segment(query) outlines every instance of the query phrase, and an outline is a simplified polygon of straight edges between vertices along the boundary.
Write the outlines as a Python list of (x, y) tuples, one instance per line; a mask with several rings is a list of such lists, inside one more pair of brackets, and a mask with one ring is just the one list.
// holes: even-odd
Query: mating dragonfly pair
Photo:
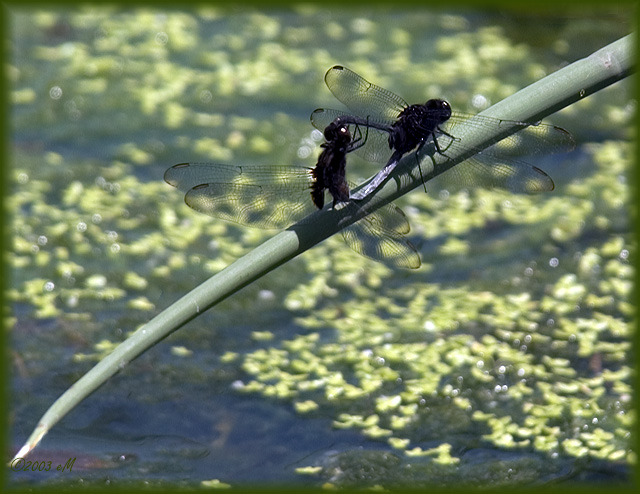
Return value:
[[(324, 75), (329, 91), (350, 110), (316, 109), (311, 116), (311, 123), (324, 134), (323, 149), (314, 168), (290, 167), (239, 166), (208, 163), (182, 163), (169, 168), (164, 175), (165, 182), (187, 193), (184, 201), (193, 209), (212, 216), (250, 226), (265, 228), (286, 228), (302, 220), (315, 210), (324, 208), (326, 190), (333, 198), (333, 208), (340, 203), (364, 200), (385, 181), (403, 156), (414, 149), (418, 152), (429, 142), (433, 143), (434, 152), (446, 157), (446, 151), (455, 143), (456, 150), (475, 151), (455, 136), (456, 126), (463, 122), (489, 130), (507, 126), (519, 128), (518, 132), (446, 171), (442, 176), (461, 186), (482, 186), (503, 188), (516, 192), (532, 193), (553, 190), (555, 184), (545, 172), (533, 165), (514, 159), (513, 155), (540, 154), (570, 151), (574, 146), (572, 135), (562, 128), (550, 125), (508, 121), (454, 112), (445, 100), (433, 99), (423, 104), (408, 105), (400, 96), (371, 83), (347, 68), (335, 65)], [(370, 258), (400, 267), (418, 268), (421, 263), (417, 250), (405, 236), (410, 228), (405, 215), (398, 207), (388, 204), (342, 230), (343, 238), (353, 250)], [(362, 187), (352, 192), (346, 178), (346, 157), (352, 151), (369, 161), (386, 163), (380, 172)]]

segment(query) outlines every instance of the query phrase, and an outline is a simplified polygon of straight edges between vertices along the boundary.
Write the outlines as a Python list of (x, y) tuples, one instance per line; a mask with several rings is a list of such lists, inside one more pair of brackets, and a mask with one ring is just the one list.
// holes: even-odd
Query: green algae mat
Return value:
[[(398, 200), (412, 227), (408, 237), (422, 255), (420, 270), (395, 269), (357, 255), (336, 236), (306, 252), (199, 317), (130, 364), (54, 428), (33, 453), (33, 460), (61, 463), (77, 458), (70, 473), (16, 470), (9, 477), (13, 485), (103, 485), (106, 477), (116, 485), (198, 486), (295, 485), (313, 487), (505, 487), (628, 483), (637, 458), (630, 433), (635, 425), (633, 336), (635, 324), (632, 170), (635, 108), (628, 79), (564, 109), (548, 120), (572, 132), (578, 147), (569, 154), (526, 159), (552, 176), (557, 188), (544, 194), (524, 195), (480, 188), (441, 188), (436, 180)], [(18, 450), (50, 403), (136, 329), (194, 287), (277, 233), (213, 219), (188, 209), (181, 194), (161, 180), (167, 167), (183, 161), (282, 166), (314, 166), (323, 139), (308, 121), (315, 107), (340, 107), (322, 82), (325, 71), (335, 64), (345, 65), (413, 103), (441, 96), (459, 111), (476, 113), (533, 82), (629, 33), (625, 10), (577, 14), (452, 12), (410, 8), (327, 9), (309, 5), (268, 10), (197, 8), (180, 10), (101, 8), (7, 10), (9, 134), (5, 195), (6, 250), (5, 317), (10, 353), (10, 450)], [(349, 156), (348, 175), (356, 183), (374, 174), (380, 166)]]

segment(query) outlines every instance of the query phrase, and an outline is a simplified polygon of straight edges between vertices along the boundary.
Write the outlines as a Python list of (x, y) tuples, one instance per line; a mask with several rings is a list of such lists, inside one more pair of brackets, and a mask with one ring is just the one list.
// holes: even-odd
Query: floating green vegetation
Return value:
[[(308, 419), (329, 417), (335, 430), (358, 431), (369, 447), (331, 453), (295, 470), (329, 486), (387, 487), (393, 485), (484, 483), (494, 486), (521, 484), (563, 472), (559, 459), (588, 459), (623, 465), (636, 462), (629, 435), (634, 423), (631, 341), (636, 314), (632, 298), (635, 248), (630, 232), (628, 172), (632, 153), (622, 131), (609, 141), (580, 145), (580, 157), (555, 166), (556, 191), (545, 195), (521, 196), (499, 191), (439, 189), (432, 182), (401, 200), (425, 265), (410, 275), (358, 256), (332, 238), (215, 308), (215, 329), (233, 328), (216, 357), (234, 379), (232, 389), (280, 400)], [(334, 104), (321, 79), (326, 68), (341, 62), (413, 102), (445, 95), (456, 109), (473, 111), (470, 95), (481, 95), (493, 103), (554, 68), (535, 60), (526, 44), (515, 42), (498, 27), (475, 29), (464, 16), (397, 14), (374, 17), (368, 12), (330, 14), (310, 4), (283, 15), (201, 8), (194, 12), (123, 11), (111, 8), (17, 14), (10, 67), (13, 143), (8, 197), (11, 285), (5, 294), (17, 314), (7, 319), (16, 339), (42, 360), (58, 358), (53, 350), (67, 343), (74, 363), (102, 358), (128, 333), (209, 276), (274, 234), (210, 219), (187, 209), (180, 194), (162, 182), (163, 171), (178, 160), (313, 166), (318, 144), (310, 139), (309, 113), (317, 106)], [(632, 110), (616, 101), (595, 105), (596, 95), (565, 111), (572, 131), (626, 127)], [(24, 328), (49, 321), (64, 338), (52, 346), (23, 342)], [(187, 361), (204, 343), (186, 338), (169, 353)], [(355, 159), (348, 164), (351, 177), (370, 176), (376, 169)], [(581, 44), (564, 40), (548, 48), (556, 54)], [(210, 368), (193, 370), (194, 380), (208, 383)], [(210, 479), (205, 487), (226, 488), (228, 484)]]
[[(489, 291), (480, 278), (461, 283), (426, 283), (410, 279), (396, 287), (384, 287), (384, 273), (352, 271), (353, 260), (325, 265), (321, 276), (289, 293), (286, 303), (291, 309), (308, 312), (296, 321), (311, 332), (281, 342), (277, 347), (246, 354), (243, 369), (253, 377), (242, 390), (294, 401), (299, 414), (332, 413), (334, 428), (359, 430), (368, 438), (385, 442), (405, 458), (405, 465), (422, 455), (434, 463), (453, 465), (461, 460), (455, 455), (469, 446), (466, 440), (450, 439), (476, 433), (478, 442), (505, 450), (533, 451), (551, 457), (586, 457), (614, 462), (636, 462), (630, 443), (630, 430), (636, 418), (632, 405), (632, 372), (629, 361), (635, 311), (631, 305), (633, 270), (628, 262), (632, 247), (626, 233), (604, 234), (601, 217), (624, 218), (623, 201), (609, 201), (608, 183), (623, 200), (627, 193), (618, 180), (629, 160), (628, 146), (611, 142), (592, 149), (602, 172), (587, 180), (591, 185), (567, 204), (553, 197), (542, 201), (521, 197), (508, 199), (481, 191), (440, 199), (416, 194), (414, 203), (431, 201), (431, 214), (412, 219), (431, 235), (439, 236), (456, 214), (447, 207), (458, 208), (462, 200), (479, 206), (467, 206), (467, 228), (456, 227), (455, 235), (468, 239), (495, 217), (490, 204), (513, 209), (514, 204), (528, 212), (525, 225), (514, 229), (513, 242), (474, 249), (472, 263), (481, 263), (484, 255), (509, 255), (503, 251), (525, 249), (517, 242), (530, 242), (532, 234), (553, 240), (540, 248), (551, 258), (585, 236), (591, 239), (582, 252), (557, 264), (551, 259), (546, 267), (539, 253), (532, 255), (527, 268), (509, 278), (509, 283)], [(430, 258), (432, 272), (439, 272), (439, 264), (456, 264), (466, 254), (444, 249)], [(480, 277), (495, 277), (490, 264)], [(331, 477), (331, 467), (324, 467), (323, 477)], [(550, 201), (556, 214), (549, 214)], [(556, 220), (567, 217), (564, 226)], [(592, 214), (595, 203), (600, 214)], [(516, 223), (517, 215), (507, 221)]]

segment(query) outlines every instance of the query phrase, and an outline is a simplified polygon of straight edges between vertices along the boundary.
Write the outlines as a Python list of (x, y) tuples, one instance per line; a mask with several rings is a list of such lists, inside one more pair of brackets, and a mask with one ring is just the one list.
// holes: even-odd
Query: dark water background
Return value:
[[(424, 265), (418, 272), (397, 271), (355, 255), (337, 238), (325, 242), (213, 308), (127, 366), (63, 420), (44, 439), (31, 458), (62, 465), (76, 457), (72, 472), (15, 472), (8, 480), (14, 485), (197, 485), (212, 478), (229, 485), (444, 486), (523, 486), (559, 481), (581, 485), (629, 481), (630, 464), (635, 458), (629, 434), (633, 424), (631, 339), (635, 310), (631, 296), (635, 247), (630, 224), (631, 202), (628, 182), (635, 103), (626, 80), (552, 116), (551, 122), (571, 130), (579, 144), (575, 152), (535, 162), (555, 179), (557, 190), (541, 196), (517, 196), (504, 191), (413, 192), (398, 203), (407, 213)], [(505, 11), (360, 8), (329, 9), (309, 6), (264, 10), (99, 8), (11, 9), (8, 16), (10, 113), (8, 122), (10, 161), (6, 202), (9, 242), (6, 322), (10, 346), (10, 451), (18, 450), (52, 402), (127, 335), (198, 284), (274, 234), (218, 221), (191, 211), (162, 179), (165, 168), (182, 161), (312, 166), (319, 150), (308, 116), (316, 107), (339, 107), (322, 81), (326, 69), (340, 63), (415, 103), (442, 96), (460, 111), (475, 112), (630, 32), (627, 8)], [(355, 158), (348, 165), (352, 180), (371, 176), (376, 168)]]

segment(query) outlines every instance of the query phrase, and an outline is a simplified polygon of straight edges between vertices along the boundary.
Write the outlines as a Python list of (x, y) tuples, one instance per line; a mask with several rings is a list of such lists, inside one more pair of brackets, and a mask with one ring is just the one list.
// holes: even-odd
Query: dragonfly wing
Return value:
[(464, 122), (465, 126), (470, 126), (484, 132), (494, 129), (498, 131), (502, 128), (521, 128), (517, 132), (505, 138), (492, 146), (492, 154), (506, 157), (511, 156), (542, 155), (569, 152), (575, 149), (575, 141), (572, 135), (566, 130), (558, 126), (540, 123), (536, 124), (499, 119), (477, 115), (471, 115), (458, 112), (454, 112), (450, 119), (442, 127), (449, 133), (455, 136), (457, 126)]
[(414, 245), (403, 235), (409, 231), (409, 224), (402, 210), (394, 205), (389, 204), (368, 215), (342, 231), (343, 238), (349, 247), (356, 252), (371, 259), (399, 267), (415, 269), (419, 268), (421, 264), (420, 257)]
[(334, 66), (325, 73), (325, 83), (336, 98), (344, 104), (359, 117), (372, 119), (390, 124), (396, 121), (399, 115), (408, 105), (404, 99), (394, 93), (369, 82), (354, 72), (342, 66)]
[(553, 125), (543, 124), (531, 125), (504, 139), (492, 146), (492, 151), (494, 154), (506, 157), (511, 156), (534, 156), (569, 152), (575, 149), (575, 142), (572, 135), (564, 129)]
[(211, 182), (229, 183), (233, 181), (237, 176), (242, 174), (242, 166), (207, 163), (182, 163), (173, 166), (166, 170), (164, 175), (164, 179), (168, 184), (173, 186), (184, 192), (186, 192), (195, 186)]
[[(547, 173), (535, 166), (515, 158), (522, 155), (539, 155), (571, 151), (576, 145), (570, 133), (560, 127), (544, 124), (531, 125), (524, 122), (517, 122), (474, 115), (461, 114), (456, 112), (448, 123), (442, 126), (451, 135), (456, 137), (456, 130), (463, 121), (465, 126), (477, 127), (479, 131), (485, 132), (504, 127), (520, 127), (521, 130), (483, 150), (478, 150), (477, 154), (434, 179), (431, 183), (438, 188), (456, 189), (469, 187), (503, 188), (513, 192), (534, 193), (554, 190), (554, 183)], [(464, 141), (454, 140), (445, 135), (439, 135), (438, 140), (441, 149), (454, 151), (457, 149), (466, 151), (473, 148), (466, 146)]]
[(285, 228), (298, 221), (316, 210), (310, 198), (310, 187), (313, 180), (309, 169), (300, 167), (276, 167), (223, 165), (208, 163), (185, 163), (169, 168), (165, 174), (165, 180), (171, 185), (186, 192), (185, 203), (195, 210), (211, 216), (249, 226), (264, 228)]
[(502, 188), (517, 193), (539, 193), (553, 190), (555, 186), (553, 181), (549, 175), (538, 167), (513, 159), (498, 162), (496, 157), (489, 157), (487, 150), (455, 166), (429, 182), (437, 188), (457, 190), (466, 187)]
[[(389, 146), (389, 135), (386, 131), (369, 126), (364, 123), (352, 124), (348, 125), (350, 133), (353, 137), (353, 150), (357, 155), (370, 162), (386, 163), (391, 155), (392, 151)], [(311, 116), (311, 122), (317, 129), (322, 131), (332, 122), (337, 118), (340, 118), (344, 121), (362, 121), (362, 119), (352, 116), (338, 110), (328, 109), (316, 109)]]
[[(313, 126), (322, 132), (324, 132), (325, 128), (338, 118), (349, 121), (353, 116), (344, 111), (332, 109), (318, 108), (312, 112), (310, 119)], [(367, 121), (356, 117), (358, 121), (366, 122)]]
[[(211, 216), (245, 225), (263, 228), (285, 228), (317, 210), (310, 199), (310, 186), (313, 180), (309, 169), (300, 167), (235, 166), (206, 163), (183, 163), (170, 168), (165, 173), (165, 180), (171, 185), (186, 192), (185, 201), (193, 209)], [(393, 205), (387, 205), (342, 231), (345, 241), (353, 250), (372, 259), (402, 267), (415, 268), (420, 267), (420, 258), (415, 248), (403, 235), (409, 232), (409, 224), (403, 212)]]

